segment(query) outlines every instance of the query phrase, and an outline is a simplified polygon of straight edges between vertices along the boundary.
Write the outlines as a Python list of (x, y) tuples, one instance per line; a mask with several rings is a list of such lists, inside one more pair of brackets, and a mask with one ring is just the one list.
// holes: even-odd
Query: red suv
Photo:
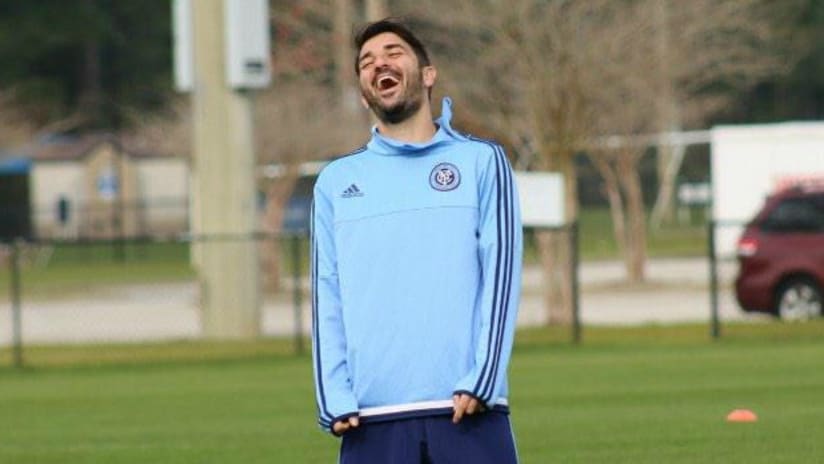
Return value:
[(747, 226), (738, 242), (739, 273), (735, 282), (736, 299), (745, 311), (769, 312), (785, 320), (799, 320), (822, 316), (822, 305), (824, 290), (824, 187), (796, 188), (785, 190), (768, 197), (763, 208)]

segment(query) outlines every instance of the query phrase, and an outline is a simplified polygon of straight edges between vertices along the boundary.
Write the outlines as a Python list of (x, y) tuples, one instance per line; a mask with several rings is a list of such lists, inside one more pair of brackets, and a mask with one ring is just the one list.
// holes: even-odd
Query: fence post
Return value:
[(20, 241), (19, 239), (12, 242), (11, 271), (11, 277), (10, 281), (11, 285), (10, 292), (12, 311), (12, 342), (13, 364), (15, 368), (23, 368), (22, 336), (21, 291), (20, 260)]
[(301, 259), (301, 254), (300, 243), (301, 235), (296, 232), (290, 236), (293, 285), (293, 301), (295, 328), (294, 329), (294, 336), (295, 350), (297, 354), (302, 354), (304, 350), (302, 329), (303, 325), (302, 316)]
[(577, 219), (571, 224), (570, 232), (571, 234), (571, 275), (572, 297), (572, 317), (573, 343), (578, 344), (581, 340), (581, 325), (580, 316), (579, 293), (579, 258), (579, 225)]
[(718, 286), (717, 263), (715, 240), (715, 235), (716, 223), (714, 219), (711, 219), (707, 222), (708, 226), (708, 247), (710, 290), (711, 327), (711, 337), (717, 340), (720, 336), (720, 327), (718, 301)]

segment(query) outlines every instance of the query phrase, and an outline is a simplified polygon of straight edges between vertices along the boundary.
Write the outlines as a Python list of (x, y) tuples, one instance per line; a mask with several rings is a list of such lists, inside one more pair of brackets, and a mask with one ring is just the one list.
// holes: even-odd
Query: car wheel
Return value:
[(816, 317), (822, 316), (822, 306), (824, 298), (822, 298), (822, 292), (818, 285), (811, 279), (802, 277), (798, 277), (790, 280), (781, 286), (777, 294), (776, 300), (777, 314), (782, 320), (793, 321), (807, 320)]

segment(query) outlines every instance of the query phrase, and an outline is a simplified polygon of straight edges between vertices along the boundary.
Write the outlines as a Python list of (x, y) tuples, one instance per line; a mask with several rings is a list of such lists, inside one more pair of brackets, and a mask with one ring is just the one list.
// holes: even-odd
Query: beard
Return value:
[(380, 121), (386, 124), (397, 124), (408, 119), (418, 111), (421, 107), (424, 90), (422, 80), (422, 69), (417, 72), (410, 74), (410, 79), (406, 88), (402, 90), (401, 94), (396, 102), (388, 106), (383, 104), (379, 96), (369, 90), (362, 90), (362, 94), (370, 109)]

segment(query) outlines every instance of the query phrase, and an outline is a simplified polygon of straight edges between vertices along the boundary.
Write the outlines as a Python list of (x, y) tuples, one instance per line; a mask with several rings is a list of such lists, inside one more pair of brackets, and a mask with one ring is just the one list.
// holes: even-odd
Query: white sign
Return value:
[(521, 212), (522, 222), (525, 227), (561, 227), (565, 225), (564, 203), (564, 189), (563, 176), (559, 173), (535, 172), (515, 172), (515, 178), (519, 194), (519, 203)]

